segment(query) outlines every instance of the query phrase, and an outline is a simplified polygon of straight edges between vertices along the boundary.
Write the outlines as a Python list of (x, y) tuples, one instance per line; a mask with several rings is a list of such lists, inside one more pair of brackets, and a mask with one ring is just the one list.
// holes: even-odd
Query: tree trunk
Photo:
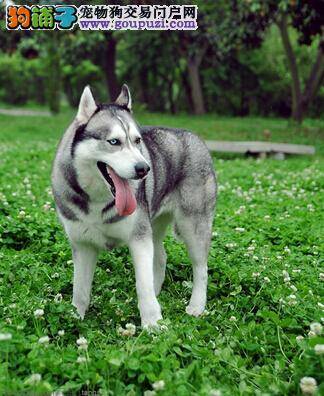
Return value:
[(49, 107), (52, 113), (59, 113), (60, 109), (61, 83), (61, 73), (60, 50), (60, 40), (59, 32), (54, 31), (47, 35), (47, 54), (48, 52), (47, 61), (47, 95)]
[(316, 60), (313, 66), (308, 79), (305, 86), (301, 101), (301, 109), (304, 114), (307, 110), (311, 101), (314, 97), (322, 82), (324, 74), (324, 56), (322, 48), (321, 43), (319, 43), (318, 51)]
[(200, 63), (196, 56), (188, 58), (188, 72), (189, 82), (191, 90), (191, 96), (193, 104), (194, 112), (196, 115), (205, 114), (205, 107), (200, 77), (199, 70)]
[(298, 68), (295, 55), (291, 44), (288, 32), (287, 16), (285, 13), (278, 22), (278, 26), (280, 31), (284, 49), (286, 53), (288, 64), (290, 71), (292, 79), (292, 84), (291, 88), (292, 92), (292, 117), (295, 122), (301, 123), (303, 115), (301, 105), (301, 92)]
[(112, 32), (107, 32), (106, 37), (107, 41), (105, 55), (105, 72), (107, 84), (108, 91), (110, 96), (110, 100), (113, 101), (116, 99), (119, 94), (119, 86), (116, 73), (116, 53), (117, 41), (114, 36)]

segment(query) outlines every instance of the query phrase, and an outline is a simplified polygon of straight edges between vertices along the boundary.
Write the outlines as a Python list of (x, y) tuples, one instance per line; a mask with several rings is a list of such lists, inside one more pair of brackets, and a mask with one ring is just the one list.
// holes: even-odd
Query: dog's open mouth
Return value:
[(121, 177), (109, 166), (102, 162), (97, 162), (98, 168), (106, 181), (110, 187), (112, 193), (115, 198), (115, 204), (118, 214), (122, 216), (126, 216), (131, 214), (135, 211), (137, 204), (135, 196), (127, 180)]

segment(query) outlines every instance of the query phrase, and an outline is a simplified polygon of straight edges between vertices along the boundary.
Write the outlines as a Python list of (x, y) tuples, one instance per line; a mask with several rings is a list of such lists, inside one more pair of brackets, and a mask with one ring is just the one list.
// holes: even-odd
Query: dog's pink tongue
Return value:
[(136, 199), (132, 190), (131, 189), (129, 184), (127, 180), (119, 177), (112, 168), (108, 167), (108, 172), (114, 184), (116, 192), (115, 193), (115, 204), (117, 211), (120, 216), (126, 216), (131, 214), (135, 211), (137, 204)]

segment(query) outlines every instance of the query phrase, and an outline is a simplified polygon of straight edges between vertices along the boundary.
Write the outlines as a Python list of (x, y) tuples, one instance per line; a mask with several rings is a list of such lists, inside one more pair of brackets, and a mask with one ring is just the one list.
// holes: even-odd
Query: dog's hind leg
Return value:
[(193, 289), (189, 304), (186, 308), (187, 313), (194, 316), (198, 316), (202, 314), (205, 308), (207, 295), (207, 282), (208, 274), (207, 261), (210, 243), (212, 219), (193, 215), (189, 216), (182, 215), (177, 217), (176, 221), (176, 225), (181, 237), (185, 243), (188, 250), (189, 256), (192, 262), (193, 270)]
[(91, 288), (98, 254), (97, 250), (93, 247), (89, 245), (73, 244), (73, 260), (74, 266), (73, 289), (73, 297), (72, 304), (76, 307), (78, 312), (82, 319), (83, 319), (90, 302)]
[(153, 265), (154, 277), (154, 287), (156, 296), (158, 296), (161, 290), (165, 277), (166, 264), (167, 258), (163, 243), (167, 228), (170, 223), (172, 219), (170, 215), (162, 215), (154, 221), (152, 225), (153, 231), (154, 257)]

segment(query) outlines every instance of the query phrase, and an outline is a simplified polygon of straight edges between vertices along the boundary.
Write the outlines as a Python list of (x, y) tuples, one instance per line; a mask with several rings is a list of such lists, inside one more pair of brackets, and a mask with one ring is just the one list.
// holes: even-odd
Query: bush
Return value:
[(86, 85), (97, 86), (102, 80), (102, 74), (100, 68), (88, 60), (84, 60), (76, 66), (71, 65), (67, 65), (63, 66), (63, 80), (64, 90), (67, 96), (69, 102), (71, 106), (77, 107), (81, 94), (83, 90)]
[(5, 54), (0, 56), (0, 100), (12, 104), (25, 104), (28, 100), (43, 104), (45, 103), (45, 86), (44, 82), (45, 72), (42, 61), (38, 58), (30, 60), (23, 58), (20, 54), (16, 53), (11, 55)]

